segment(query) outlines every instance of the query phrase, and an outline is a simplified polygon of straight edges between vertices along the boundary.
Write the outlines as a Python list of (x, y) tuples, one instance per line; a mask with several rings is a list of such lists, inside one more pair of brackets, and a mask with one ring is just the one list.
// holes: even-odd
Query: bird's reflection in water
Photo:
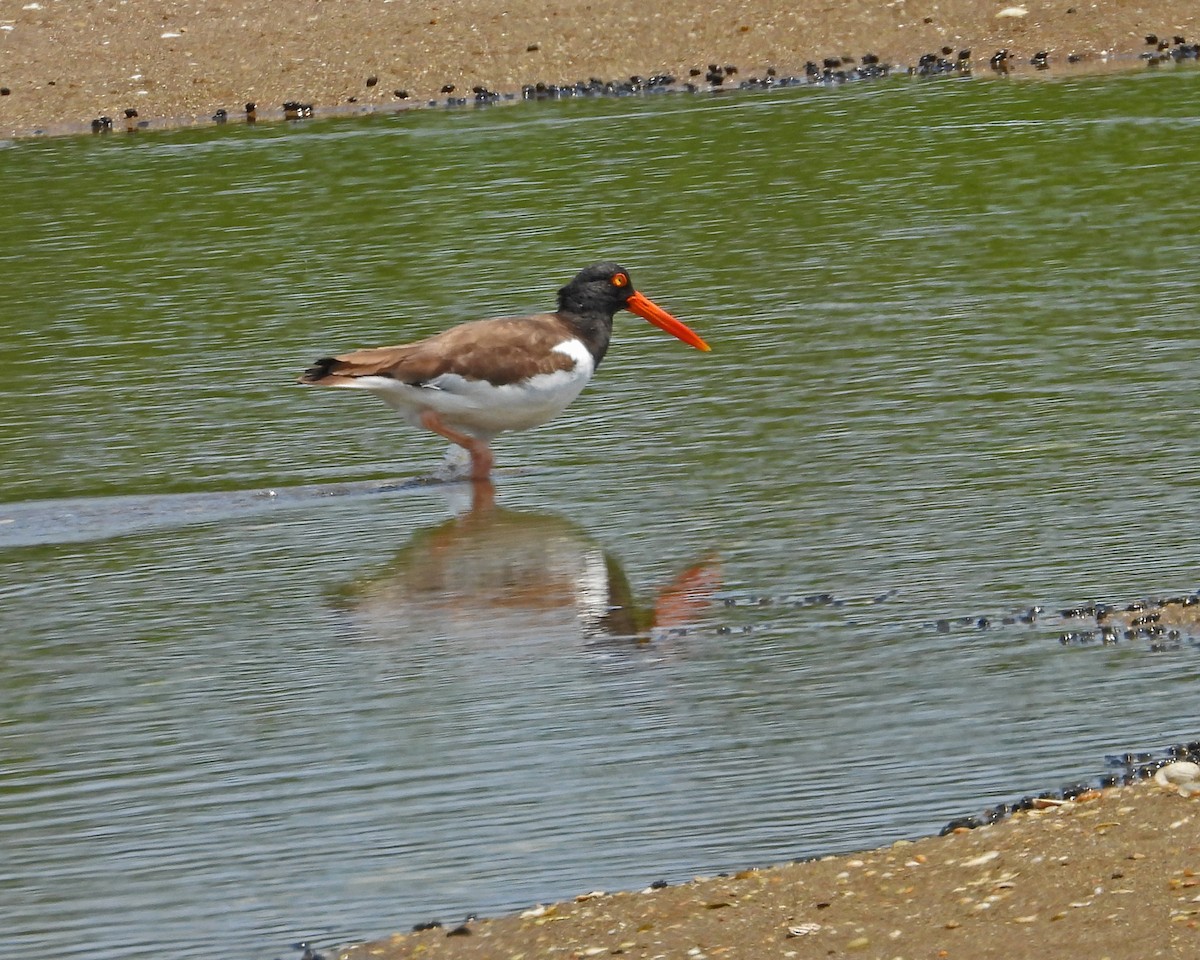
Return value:
[(339, 598), (362, 632), (376, 639), (461, 638), (495, 643), (573, 637), (589, 641), (609, 639), (645, 642), (662, 631), (683, 630), (710, 602), (720, 583), (719, 562), (711, 555), (690, 566), (661, 588), (652, 602), (639, 606), (620, 564), (580, 526), (560, 516), (506, 509), (496, 505), (491, 483), (473, 483), (471, 508), (441, 524), (417, 531), (385, 566), (345, 586)]

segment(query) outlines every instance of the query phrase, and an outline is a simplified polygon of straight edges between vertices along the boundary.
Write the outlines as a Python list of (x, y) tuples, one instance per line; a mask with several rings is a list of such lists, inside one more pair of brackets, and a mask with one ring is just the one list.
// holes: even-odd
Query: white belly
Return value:
[(579, 394), (589, 381), (594, 371), (593, 357), (579, 340), (570, 340), (555, 347), (555, 351), (566, 354), (575, 361), (570, 369), (537, 375), (524, 381), (497, 386), (485, 381), (468, 379), (455, 374), (444, 374), (422, 385), (414, 386), (385, 377), (369, 376), (356, 378), (352, 386), (372, 391), (415, 426), (420, 426), (419, 417), (424, 410), (436, 411), (445, 423), (470, 434), (489, 439), (504, 431), (528, 429), (546, 422), (564, 410)]

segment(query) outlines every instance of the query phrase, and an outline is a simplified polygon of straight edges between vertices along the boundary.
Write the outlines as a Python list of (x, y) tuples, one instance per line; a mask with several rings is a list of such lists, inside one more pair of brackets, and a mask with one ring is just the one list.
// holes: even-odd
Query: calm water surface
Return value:
[[(13, 144), (0, 151), (6, 230), (0, 254), (0, 339), (7, 362), (0, 397), (0, 928), (15, 955), (101, 958), (280, 957), (300, 938), (328, 946), (415, 923), (889, 841), (995, 802), (1103, 772), (1103, 755), (1195, 737), (1196, 645), (1061, 646), (1058, 624), (1000, 625), (1007, 611), (1189, 591), (1197, 586), (1196, 364), (1200, 73), (1185, 72), (1052, 82), (913, 82), (717, 99), (661, 98)], [(465, 489), (416, 483), (440, 461), (442, 442), (409, 432), (372, 398), (302, 391), (291, 380), (314, 357), (335, 349), (413, 339), (464, 318), (542, 308), (581, 265), (610, 256), (715, 346), (701, 356), (626, 315), (598, 380), (555, 425), (500, 440), (496, 505), (473, 513)], [(938, 617), (996, 617), (992, 630), (935, 629)]]

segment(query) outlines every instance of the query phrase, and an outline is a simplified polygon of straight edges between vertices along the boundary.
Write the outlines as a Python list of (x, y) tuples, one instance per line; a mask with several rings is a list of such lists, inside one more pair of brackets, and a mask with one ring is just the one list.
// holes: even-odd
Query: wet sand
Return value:
[(327, 954), (342, 960), (573, 958), (602, 957), (756, 960), (769, 957), (961, 958), (965, 960), (1028, 960), (1077, 956), (1118, 960), (1195, 957), (1200, 946), (1200, 802), (1150, 781), (1082, 794), (1077, 800), (1052, 802), (991, 825), (858, 853), (710, 878), (638, 892), (585, 893), (566, 903), (534, 906), (516, 916), (449, 924)]
[(0, 136), (83, 131), (105, 116), (117, 131), (126, 129), (125, 111), (137, 111), (129, 125), (151, 128), (210, 122), (223, 109), (231, 120), (243, 119), (246, 102), (254, 102), (262, 119), (282, 117), (285, 101), (312, 106), (314, 114), (390, 109), (472, 95), (472, 88), (519, 96), (523, 85), (668, 76), (706, 88), (709, 64), (738, 67), (726, 87), (774, 68), (779, 76), (804, 76), (808, 61), (823, 67), (825, 58), (850, 58), (857, 65), (868, 52), (903, 72), (927, 54), (951, 57), (985, 73), (995, 52), (1007, 49), (1012, 73), (1040, 73), (1029, 61), (1042, 54), (1049, 73), (1148, 68), (1142, 56), (1157, 50), (1148, 35), (1172, 47), (1179, 37), (1192, 44), (1200, 33), (1200, 6), (1192, 0), (1109, 0), (1103, 3), (1039, 0), (1015, 3), (968, 0), (846, 0), (837, 4), (768, 0), (697, 5), (670, 0), (648, 5), (634, 0), (541, 2), (373, 0), (208, 0), (203, 4), (35, 0), (6, 4), (0, 14)]

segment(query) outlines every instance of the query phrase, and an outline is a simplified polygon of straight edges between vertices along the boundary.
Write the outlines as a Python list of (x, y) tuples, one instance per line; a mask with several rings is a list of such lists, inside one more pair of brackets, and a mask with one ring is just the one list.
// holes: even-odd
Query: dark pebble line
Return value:
[(1200, 43), (1187, 44), (1185, 37), (1175, 34), (1171, 40), (1161, 39), (1156, 34), (1149, 34), (1144, 37), (1146, 45), (1156, 48), (1153, 52), (1148, 52), (1141, 54), (1141, 58), (1147, 61), (1150, 66), (1169, 61), (1181, 62), (1187, 60), (1200, 60)]
[(1120, 772), (1102, 775), (1094, 781), (1067, 785), (1058, 790), (1047, 791), (1035, 796), (1027, 795), (1011, 803), (1000, 803), (977, 814), (957, 818), (947, 823), (939, 833), (939, 837), (961, 829), (974, 829), (1003, 820), (1013, 813), (1036, 808), (1039, 801), (1069, 801), (1091, 791), (1136, 783), (1153, 777), (1158, 770), (1170, 763), (1182, 760), (1200, 762), (1200, 740), (1168, 746), (1164, 752), (1167, 756), (1157, 756), (1153, 753), (1133, 752), (1105, 757), (1107, 765), (1122, 768)]
[[(1139, 640), (1149, 641), (1150, 652), (1166, 652), (1182, 650), (1185, 642), (1200, 647), (1200, 616), (1196, 617), (1197, 623), (1195, 631), (1186, 625), (1170, 626), (1161, 622), (1164, 612), (1171, 607), (1187, 608), (1200, 605), (1200, 590), (1192, 593), (1158, 599), (1136, 600), (1124, 606), (1100, 602), (1067, 608), (1048, 614), (1044, 607), (1036, 606), (1002, 616), (972, 615), (938, 619), (929, 625), (939, 633), (948, 633), (958, 629), (985, 631), (999, 625), (1046, 623), (1052, 625), (1075, 620), (1091, 620), (1094, 625), (1061, 631), (1058, 635), (1058, 642), (1064, 646), (1112, 645)], [(1137, 614), (1124, 623), (1113, 620), (1114, 614)]]
[[(781, 76), (771, 67), (762, 75), (733, 80), (741, 75), (737, 65), (708, 64), (707, 69), (692, 68), (684, 81), (670, 74), (634, 75), (625, 80), (588, 79), (571, 84), (533, 83), (522, 86), (520, 93), (498, 93), (479, 85), (472, 88), (470, 96), (457, 95), (454, 83), (441, 87), (445, 100), (428, 99), (425, 106), (451, 108), (514, 101), (539, 101), (581, 98), (616, 98), (667, 93), (719, 93), (732, 90), (757, 91), (805, 86), (832, 86), (902, 75), (924, 78), (971, 76), (972, 50), (947, 47), (922, 55), (915, 65), (905, 67), (883, 63), (876, 54), (867, 53), (858, 58), (844, 56), (806, 62), (803, 74)], [(1177, 35), (1168, 41), (1150, 33), (1144, 40), (1156, 50), (1139, 55), (1152, 67), (1167, 62), (1200, 61), (1200, 43), (1187, 43), (1185, 38)], [(284, 120), (310, 119), (317, 113), (313, 104), (287, 100), (282, 106)], [(997, 50), (987, 61), (993, 72), (1008, 75), (1017, 58), (1007, 49)], [(1051, 67), (1049, 51), (1038, 51), (1027, 62), (1040, 71)], [(112, 132), (113, 120), (102, 115), (91, 122), (92, 133), (100, 134)], [(223, 125), (230, 118), (227, 110), (221, 107), (211, 117), (212, 122)], [(245, 118), (249, 124), (257, 120), (257, 106), (252, 103), (246, 105)], [(409, 90), (397, 87), (392, 93), (397, 100), (410, 101)], [(149, 127), (148, 120), (126, 125), (127, 132)], [(380, 77), (371, 74), (364, 80), (367, 88), (377, 87)], [(1067, 63), (1078, 63), (1083, 59), (1074, 53), (1067, 56)], [(12, 94), (9, 87), (0, 87), (0, 97)], [(351, 95), (346, 102), (356, 104), (359, 98)]]

